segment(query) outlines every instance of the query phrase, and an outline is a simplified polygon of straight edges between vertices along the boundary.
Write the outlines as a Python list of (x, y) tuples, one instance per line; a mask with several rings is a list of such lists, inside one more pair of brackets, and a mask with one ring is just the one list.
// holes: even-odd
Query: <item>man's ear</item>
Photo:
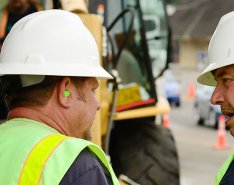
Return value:
[(57, 88), (58, 100), (61, 106), (66, 107), (64, 108), (69, 108), (71, 105), (71, 101), (72, 95), (71, 90), (72, 92), (72, 82), (70, 78), (69, 77), (65, 77), (60, 81), (61, 82), (57, 84)]

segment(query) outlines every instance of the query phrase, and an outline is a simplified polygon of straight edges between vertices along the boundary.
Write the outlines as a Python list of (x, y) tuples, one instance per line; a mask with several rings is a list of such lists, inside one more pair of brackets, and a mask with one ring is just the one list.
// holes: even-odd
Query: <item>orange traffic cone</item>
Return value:
[(168, 114), (164, 114), (163, 117), (163, 126), (167, 128), (169, 128), (170, 123), (169, 122), (169, 115)]
[(214, 147), (217, 149), (227, 149), (228, 147), (227, 143), (226, 142), (226, 136), (225, 123), (225, 119), (224, 115), (220, 115), (219, 118), (218, 126), (217, 137), (217, 142)]
[(190, 82), (188, 86), (188, 98), (191, 100), (193, 100), (195, 96), (195, 86), (193, 82)]

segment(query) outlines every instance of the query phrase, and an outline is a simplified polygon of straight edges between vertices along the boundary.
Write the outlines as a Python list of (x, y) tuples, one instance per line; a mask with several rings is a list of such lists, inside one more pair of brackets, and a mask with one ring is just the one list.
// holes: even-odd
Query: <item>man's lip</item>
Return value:
[(231, 121), (233, 118), (233, 116), (225, 116), (225, 122), (226, 126), (230, 126), (231, 122)]
[(221, 110), (222, 114), (228, 117), (230, 117), (234, 116), (234, 113), (232, 112), (230, 112), (222, 110), (222, 112)]

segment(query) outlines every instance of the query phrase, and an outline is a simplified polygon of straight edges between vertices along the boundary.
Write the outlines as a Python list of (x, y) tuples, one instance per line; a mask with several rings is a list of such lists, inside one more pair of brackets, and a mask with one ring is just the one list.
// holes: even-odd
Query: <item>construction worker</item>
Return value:
[(96, 111), (99, 109), (99, 103), (96, 98), (95, 91), (98, 87), (98, 83), (97, 78), (112, 78), (110, 74), (103, 69), (100, 65), (98, 49), (94, 38), (84, 25), (78, 16), (70, 12), (62, 10), (49, 10), (33, 13), (23, 18), (14, 25), (4, 42), (0, 56), (0, 64), (1, 86), (5, 96), (5, 100), (9, 110), (7, 121), (0, 126), (0, 180), (1, 184), (17, 184), (32, 185), (36, 184), (45, 185), (85, 184), (90, 185), (108, 185), (112, 184), (117, 185), (119, 183), (103, 151), (97, 146), (89, 141), (92, 136), (90, 129), (92, 125)]
[[(228, 117), (225, 123), (230, 129), (231, 136), (234, 136), (234, 97), (233, 99), (234, 91), (234, 29), (234, 12), (230, 12), (222, 17), (218, 24), (216, 29), (210, 41), (208, 51), (208, 55), (209, 65), (201, 74), (198, 78), (198, 82), (204, 85), (215, 86), (215, 88), (211, 98), (211, 103), (216, 105), (220, 105), (223, 114)], [(232, 154), (226, 161), (217, 173), (214, 184), (217, 185), (223, 185), (234, 184), (234, 172), (233, 174), (234, 166), (234, 154)]]

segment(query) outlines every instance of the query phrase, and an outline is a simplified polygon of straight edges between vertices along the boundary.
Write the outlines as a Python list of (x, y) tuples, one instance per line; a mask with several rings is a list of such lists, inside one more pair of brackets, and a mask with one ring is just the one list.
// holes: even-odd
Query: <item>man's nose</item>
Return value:
[(217, 85), (214, 90), (210, 100), (211, 103), (215, 105), (219, 105), (224, 102), (223, 90), (222, 89), (220, 86), (221, 85)]

